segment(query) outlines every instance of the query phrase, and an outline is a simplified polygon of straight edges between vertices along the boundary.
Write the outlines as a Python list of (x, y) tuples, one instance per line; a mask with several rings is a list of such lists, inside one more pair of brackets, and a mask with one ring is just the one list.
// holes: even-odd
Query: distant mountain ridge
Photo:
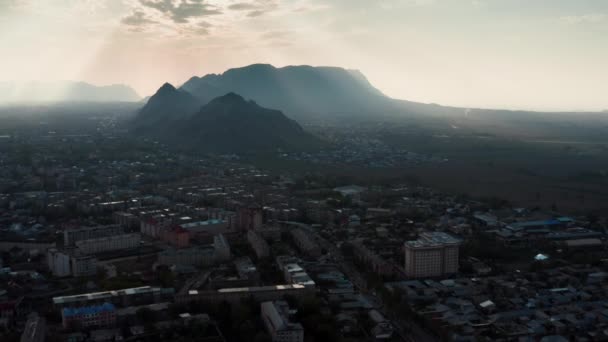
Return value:
[(262, 106), (280, 109), (292, 118), (305, 119), (312, 115), (367, 113), (387, 104), (391, 101), (377, 89), (372, 86), (362, 73), (358, 71), (334, 67), (290, 66), (279, 68), (266, 64), (255, 64), (240, 68), (230, 69), (222, 74), (211, 74), (201, 77), (193, 77), (182, 85), (180, 89), (186, 90), (205, 103), (216, 97), (229, 92), (234, 92), (254, 100)]
[(200, 151), (233, 153), (238, 152), (251, 152), (270, 151), (279, 149), (292, 150), (300, 150), (320, 146), (320, 141), (309, 133), (305, 132), (297, 122), (288, 118), (280, 111), (262, 107), (253, 101), (246, 101), (243, 97), (232, 92), (215, 98), (205, 104), (185, 91), (166, 83), (151, 97), (132, 122), (133, 131), (137, 134), (161, 140), (168, 143), (196, 149)]
[(103, 86), (98, 86), (83, 82), (62, 81), (54, 82), (37, 82), (4, 82), (0, 83), (0, 102), (136, 102), (142, 98), (130, 87), (122, 84), (118, 84)]

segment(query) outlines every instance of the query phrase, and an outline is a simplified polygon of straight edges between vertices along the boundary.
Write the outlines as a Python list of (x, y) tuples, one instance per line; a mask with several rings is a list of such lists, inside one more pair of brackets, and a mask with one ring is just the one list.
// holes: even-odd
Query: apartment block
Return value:
[(440, 232), (425, 232), (420, 234), (418, 240), (408, 241), (404, 243), (405, 257), (405, 272), (407, 276), (413, 278), (440, 277), (458, 272), (459, 262), (459, 248), (461, 241), (446, 233)]
[(293, 322), (291, 318), (292, 314), (296, 312), (291, 310), (290, 309), (286, 301), (269, 301), (261, 304), (261, 313), (262, 319), (267, 330), (271, 337), (273, 342), (303, 342), (304, 338), (304, 329), (300, 323)]

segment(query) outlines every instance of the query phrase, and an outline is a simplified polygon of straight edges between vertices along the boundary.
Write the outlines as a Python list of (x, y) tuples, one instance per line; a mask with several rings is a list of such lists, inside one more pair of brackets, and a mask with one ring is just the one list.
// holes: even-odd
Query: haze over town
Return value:
[(608, 2), (595, 0), (0, 0), (0, 342), (152, 342), (383, 342), (454, 341), (541, 342), (608, 341), (608, 107), (605, 84), (608, 77)]
[(4, 0), (0, 5), (0, 41), (4, 47), (0, 72), (4, 81), (42, 81), (61, 80), (84, 81), (99, 85), (124, 84), (132, 86), (142, 97), (151, 95), (160, 83), (167, 81), (179, 85), (194, 75), (222, 72), (230, 68), (256, 63), (268, 63), (278, 66), (307, 64), (336, 66), (360, 70), (383, 92), (391, 97), (413, 101), (465, 107), (566, 111), (597, 111), (606, 109), (605, 84), (608, 74), (605, 62), (608, 58), (608, 4), (601, 0), (570, 1), (566, 0), (513, 1), (493, 0), (387, 0), (377, 1), (355, 0), (178, 0), (52, 0), (48, 1)]

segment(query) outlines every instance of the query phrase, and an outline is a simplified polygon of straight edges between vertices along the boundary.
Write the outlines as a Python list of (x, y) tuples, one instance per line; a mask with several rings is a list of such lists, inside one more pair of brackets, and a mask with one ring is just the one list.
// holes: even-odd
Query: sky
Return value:
[(166, 81), (178, 85), (195, 75), (200, 76), (254, 63), (269, 63), (276, 66), (295, 65), (328, 65), (360, 70), (380, 90), (391, 97), (416, 101), (466, 107), (547, 110), (608, 110), (608, 0), (0, 0), (0, 81), (40, 81), (73, 80), (103, 85), (120, 83), (130, 85), (142, 96), (150, 95)]

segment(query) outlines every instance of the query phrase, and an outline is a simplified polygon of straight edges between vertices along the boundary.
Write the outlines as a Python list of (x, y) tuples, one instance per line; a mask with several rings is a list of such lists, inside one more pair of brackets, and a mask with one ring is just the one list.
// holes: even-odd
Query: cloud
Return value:
[(135, 10), (132, 14), (126, 17), (124, 17), (121, 21), (123, 24), (131, 26), (144, 26), (148, 24), (152, 24), (157, 22), (155, 21), (147, 18), (144, 12), (140, 10)]
[(284, 39), (293, 33), (291, 31), (281, 30), (276, 30), (274, 31), (268, 31), (264, 33), (259, 37), (266, 40), (280, 39)]
[(188, 23), (191, 18), (195, 18), (221, 14), (223, 13), (215, 6), (207, 4), (204, 0), (184, 0), (180, 1), (172, 0), (140, 0), (140, 2), (143, 6), (157, 10), (170, 18), (175, 23), (181, 24), (182, 23)]
[(599, 23), (604, 21), (608, 19), (608, 15), (601, 13), (594, 13), (590, 14), (580, 15), (569, 16), (565, 16), (558, 18), (563, 22), (569, 24), (576, 24), (595, 23)]
[(248, 17), (258, 17), (263, 15), (267, 12), (260, 10), (255, 10), (248, 13), (247, 14)]
[(244, 3), (240, 2), (242, 3), (236, 3), (228, 6), (228, 9), (237, 11), (246, 10), (254, 10), (258, 8), (258, 7), (256, 4), (252, 3)]
[(247, 11), (247, 17), (258, 17), (266, 14), (280, 8), (276, 0), (253, 0), (251, 1), (244, 1), (231, 4), (227, 8), (233, 11)]

